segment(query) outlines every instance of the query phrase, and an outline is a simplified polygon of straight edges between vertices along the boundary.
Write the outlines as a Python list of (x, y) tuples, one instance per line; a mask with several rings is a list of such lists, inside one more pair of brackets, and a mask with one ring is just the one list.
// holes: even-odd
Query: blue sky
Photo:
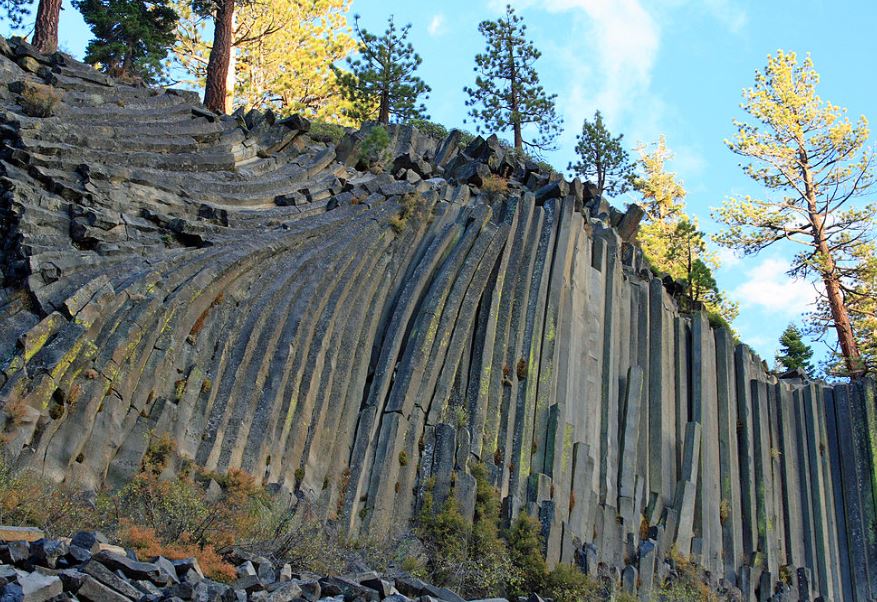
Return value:
[[(582, 119), (601, 109), (612, 132), (623, 133), (630, 152), (639, 142), (652, 143), (663, 133), (676, 156), (671, 166), (688, 189), (687, 207), (708, 233), (717, 229), (709, 214), (726, 196), (760, 192), (740, 171), (737, 159), (722, 142), (735, 133), (730, 120), (744, 116), (739, 108), (742, 88), (752, 84), (755, 69), (764, 67), (767, 55), (781, 49), (811, 54), (822, 77), (821, 96), (848, 108), (852, 118), (862, 114), (877, 121), (877, 78), (873, 77), (877, 46), (877, 3), (872, 0), (759, 0), (523, 0), (511, 2), (525, 18), (532, 39), (544, 55), (537, 64), (545, 89), (558, 95), (558, 107), (566, 126), (558, 149), (545, 157), (561, 170), (569, 163)], [(473, 56), (483, 48), (477, 22), (500, 15), (506, 2), (487, 0), (429, 2), (373, 0), (353, 0), (351, 12), (360, 15), (365, 28), (381, 32), (390, 13), (400, 22), (412, 24), (411, 39), (424, 62), (419, 73), (434, 89), (426, 103), (433, 120), (448, 125), (475, 129), (465, 119), (463, 86), (473, 84)], [(757, 256), (741, 258), (722, 252), (724, 263), (716, 274), (719, 285), (742, 305), (735, 326), (744, 341), (772, 363), (779, 335), (790, 321), (797, 321), (814, 295), (811, 284), (791, 281), (785, 276), (790, 248), (779, 245)], [(75, 10), (64, 0), (61, 28), (61, 47), (80, 57), (90, 34)], [(613, 201), (618, 205), (637, 200), (631, 195)]]

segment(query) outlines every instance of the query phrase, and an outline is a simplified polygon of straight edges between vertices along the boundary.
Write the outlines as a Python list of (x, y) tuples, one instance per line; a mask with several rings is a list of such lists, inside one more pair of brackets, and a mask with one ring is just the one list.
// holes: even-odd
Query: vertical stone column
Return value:
[(828, 443), (829, 474), (833, 493), (836, 533), (840, 590), (838, 600), (857, 600), (862, 599), (862, 594), (856, 591), (855, 582), (853, 563), (855, 562), (854, 553), (850, 547), (850, 540), (848, 535), (847, 512), (843, 483), (841, 459), (841, 445), (838, 437), (844, 435), (838, 431), (835, 396), (835, 387), (826, 387), (823, 394), (824, 398), (823, 412), (825, 423), (826, 439)]
[[(715, 574), (721, 574), (723, 570), (722, 553), (722, 533), (720, 515), (721, 500), (718, 415), (716, 381), (716, 358), (714, 338), (705, 314), (699, 312), (692, 317), (692, 419), (702, 424), (701, 468), (699, 472), (698, 505), (699, 533), (702, 540), (703, 566)], [(697, 531), (698, 525), (697, 518), (695, 524)]]
[(735, 349), (735, 374), (737, 399), (738, 445), (741, 509), (742, 541), (744, 557), (751, 563), (758, 546), (758, 536), (756, 528), (756, 507), (755, 496), (757, 485), (755, 471), (753, 409), (751, 382), (753, 377), (751, 351), (744, 345), (738, 345)]
[(722, 532), (724, 575), (730, 584), (737, 584), (736, 573), (739, 566), (743, 564), (742, 545), (741, 507), (737, 436), (737, 404), (734, 377), (734, 365), (731, 336), (727, 329), (721, 328), (715, 332), (716, 348), (716, 366), (718, 405), (719, 453), (721, 488), (720, 517)]
[(666, 309), (666, 293), (661, 281), (656, 278), (650, 281), (649, 306), (649, 339), (648, 344), (649, 356), (648, 384), (649, 475), (649, 487), (652, 498), (650, 502), (659, 516), (661, 508), (672, 503), (673, 485), (677, 481), (676, 467), (676, 445), (677, 441), (676, 424), (678, 418), (675, 399), (676, 391), (674, 373), (675, 364), (678, 360), (673, 314)]

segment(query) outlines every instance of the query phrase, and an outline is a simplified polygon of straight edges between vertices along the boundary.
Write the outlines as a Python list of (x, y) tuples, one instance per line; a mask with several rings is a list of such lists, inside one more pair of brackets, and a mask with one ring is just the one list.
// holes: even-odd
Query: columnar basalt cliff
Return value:
[[(877, 413), (873, 383), (830, 386), (771, 375), (762, 361), (699, 312), (682, 312), (669, 286), (651, 274), (634, 242), (640, 212), (618, 213), (578, 181), (568, 182), (506, 153), (493, 137), (461, 148), (458, 132), (439, 142), (406, 127), (392, 127), (382, 169), (362, 152), (364, 132), (351, 132), (336, 146), (309, 134), (307, 120), (253, 112), (220, 117), (202, 109), (193, 93), (122, 85), (60, 54), (44, 57), (22, 42), (0, 43), (2, 162), (0, 336), (0, 396), (6, 445), (18, 464), (89, 489), (122, 484), (138, 469), (151, 432), (172, 434), (179, 457), (215, 471), (240, 468), (311, 503), (324, 517), (356, 533), (387, 534), (407, 529), (427, 488), (439, 502), (453, 495), (471, 517), (476, 489), (470, 463), (483, 461), (503, 497), (506, 518), (525, 511), (541, 518), (549, 562), (573, 562), (593, 573), (601, 564), (646, 597), (666, 569), (665, 556), (689, 555), (719, 581), (738, 587), (747, 598), (871, 600), (877, 597), (877, 533), (875, 529)], [(31, 117), (21, 93), (34, 82), (60, 97), (50, 117)]]

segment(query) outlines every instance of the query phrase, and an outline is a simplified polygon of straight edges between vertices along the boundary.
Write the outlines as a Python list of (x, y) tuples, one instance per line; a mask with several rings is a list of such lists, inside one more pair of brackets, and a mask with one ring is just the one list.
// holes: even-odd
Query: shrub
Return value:
[(468, 544), (471, 527), (460, 512), (453, 494), (444, 502), (440, 511), (434, 513), (434, 504), (432, 492), (425, 492), (417, 532), (424, 545), (427, 557), (426, 570), (430, 579), (435, 583), (441, 585), (459, 585), (463, 566), (468, 557)]
[(399, 201), (401, 209), (399, 213), (389, 219), (389, 224), (396, 233), (401, 233), (407, 224), (409, 218), (416, 214), (417, 208), (423, 205), (419, 203), (420, 197), (412, 193), (403, 196)]
[(656, 593), (659, 599), (686, 602), (704, 601), (713, 602), (718, 600), (716, 595), (703, 580), (700, 568), (685, 557), (680, 554), (673, 547), (670, 554), (670, 559), (675, 571), (667, 579), (656, 588)]
[(506, 194), (508, 191), (508, 181), (507, 179), (495, 174), (491, 174), (483, 179), (481, 191), (486, 194), (492, 199), (500, 195)]
[(469, 414), (467, 408), (461, 405), (452, 405), (449, 403), (443, 407), (441, 415), (441, 421), (452, 425), (458, 430), (463, 430), (468, 428), (469, 424)]
[(0, 452), (0, 524), (20, 526), (35, 526), (54, 536), (70, 536), (80, 529), (106, 529), (107, 523), (111, 519), (112, 511), (107, 502), (106, 496), (98, 496), (92, 505), (84, 495), (67, 486), (55, 483), (30, 470), (15, 471), (5, 453)]
[(192, 542), (187, 534), (183, 534), (179, 540), (170, 543), (162, 542), (153, 528), (138, 526), (127, 519), (123, 519), (119, 534), (119, 540), (124, 546), (134, 549), (139, 558), (162, 556), (172, 560), (196, 557), (206, 576), (217, 581), (232, 582), (236, 579), (236, 571), (234, 566), (224, 560), (211, 544), (200, 546)]
[(539, 521), (525, 513), (521, 513), (510, 527), (506, 536), (509, 552), (509, 558), (518, 573), (518, 577), (516, 581), (510, 584), (508, 595), (512, 599), (535, 592), (543, 591), (547, 574), (547, 567), (543, 554), (543, 548), (541, 534), (541, 525)]
[(375, 163), (382, 164), (387, 160), (387, 151), (390, 141), (389, 133), (386, 128), (381, 125), (375, 125), (369, 129), (360, 145), (358, 156), (359, 162), (368, 165)]
[(506, 543), (500, 536), (500, 519), (501, 503), (499, 493), (490, 481), (487, 469), (482, 462), (470, 464), (470, 471), (476, 481), (476, 494), (474, 518), (469, 547), (469, 561), (461, 590), (467, 599), (480, 598), (487, 598), (508, 588), (509, 584), (517, 580), (515, 569), (509, 557)]
[(446, 127), (440, 124), (424, 119), (413, 119), (406, 122), (405, 124), (416, 128), (419, 132), (439, 141), (443, 140), (448, 136), (448, 131)]
[(332, 123), (320, 121), (312, 121), (308, 136), (312, 139), (316, 141), (333, 144), (337, 145), (341, 140), (347, 131), (347, 127)]
[(33, 117), (43, 118), (52, 116), (55, 108), (61, 99), (60, 93), (56, 89), (51, 86), (25, 81), (21, 90), (19, 100), (19, 104), (26, 115)]
[(567, 564), (560, 564), (545, 577), (545, 594), (558, 602), (595, 602), (606, 599), (602, 587), (574, 566)]
[(526, 380), (528, 373), (528, 366), (527, 362), (524, 358), (520, 358), (517, 363), (516, 368), (516, 375), (519, 380)]

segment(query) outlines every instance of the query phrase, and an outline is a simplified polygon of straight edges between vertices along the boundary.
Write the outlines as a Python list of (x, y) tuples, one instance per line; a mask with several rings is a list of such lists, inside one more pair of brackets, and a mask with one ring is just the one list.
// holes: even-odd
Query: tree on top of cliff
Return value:
[(846, 115), (846, 110), (822, 99), (816, 91), (820, 78), (809, 55), (799, 63), (797, 55), (779, 50), (775, 56), (769, 56), (765, 71), (756, 71), (754, 86), (743, 91), (743, 109), (754, 119), (754, 123), (735, 121), (737, 136), (725, 142), (734, 153), (744, 158), (743, 171), (776, 197), (759, 199), (748, 196), (726, 200), (714, 216), (728, 227), (713, 238), (720, 244), (753, 255), (779, 241), (790, 241), (800, 245), (789, 272), (793, 276), (812, 278), (822, 284), (821, 301), (829, 309), (815, 325), (823, 333), (834, 328), (847, 374), (856, 378), (865, 371), (860, 345), (852, 326), (849, 305), (856, 292), (852, 283), (861, 264), (861, 251), (872, 239), (876, 205), (856, 206), (852, 201), (864, 194), (873, 183), (872, 152), (865, 147), (869, 134), (868, 123), (863, 115), (855, 124)]
[(174, 32), (178, 17), (166, 0), (147, 2), (140, 0), (73, 0), (73, 4), (81, 13), (85, 21), (90, 27), (94, 36), (86, 48), (85, 62), (100, 66), (102, 70), (110, 75), (124, 79), (138, 77), (151, 83), (161, 79), (162, 63), (175, 39)]
[(419, 100), (427, 97), (431, 89), (414, 73), (423, 61), (407, 40), (411, 25), (407, 24), (401, 28), (397, 27), (391, 14), (384, 35), (378, 36), (359, 26), (359, 17), (355, 16), (355, 28), (359, 41), (359, 54), (357, 58), (348, 58), (349, 73), (334, 68), (343, 95), (352, 105), (348, 116), (359, 122), (374, 120), (382, 124), (388, 124), (392, 118), (400, 122), (415, 119), (428, 119), (425, 107)]
[(634, 173), (634, 167), (621, 143), (623, 134), (613, 137), (606, 127), (601, 112), (596, 110), (593, 121), (584, 120), (581, 133), (577, 137), (576, 151), (580, 158), (578, 162), (569, 164), (568, 169), (595, 183), (600, 195), (605, 194), (613, 197), (618, 196), (630, 190)]
[[(39, 0), (36, 17), (33, 27), (33, 35), (32, 44), (40, 51), (47, 54), (56, 51), (58, 46), (58, 27), (62, 0)], [(0, 10), (4, 11), (14, 29), (20, 28), (24, 22), (25, 18), (30, 15), (30, 5), (33, 0), (0, 0)]]
[[(343, 112), (346, 104), (341, 97), (336, 77), (331, 65), (345, 57), (356, 46), (346, 21), (350, 0), (261, 0), (237, 8), (235, 13), (231, 54), (226, 80), (227, 112), (237, 105), (249, 108), (270, 108), (283, 114), (300, 113), (317, 120), (350, 125)], [(193, 11), (191, 0), (175, 0), (174, 6), (180, 16), (174, 55), (178, 64), (188, 75), (185, 82), (200, 86), (205, 85), (211, 46), (210, 40), (205, 38), (206, 23), (212, 17)]]
[(644, 146), (639, 146), (640, 159), (637, 163), (639, 172), (633, 179), (633, 186), (642, 196), (640, 204), (645, 213), (645, 219), (638, 232), (637, 239), (647, 259), (658, 272), (667, 274), (684, 284), (688, 295), (692, 301), (703, 304), (711, 316), (727, 323), (733, 322), (739, 312), (737, 304), (727, 299), (719, 289), (711, 271), (719, 267), (718, 257), (708, 249), (704, 233), (699, 230), (697, 220), (687, 215), (684, 200), (687, 192), (675, 173), (666, 169), (666, 162), (672, 158), (672, 154), (667, 148), (665, 138), (661, 136), (651, 152)]
[[(560, 133), (562, 121), (556, 112), (555, 103), (556, 95), (548, 95), (540, 83), (534, 64), (542, 54), (526, 36), (526, 26), (511, 6), (507, 4), (505, 14), (494, 21), (486, 20), (479, 23), (478, 30), (484, 35), (487, 46), (484, 53), (476, 54), (476, 79), (474, 88), (463, 88), (469, 97), (465, 104), (470, 108), (469, 115), (479, 122), (478, 133), (494, 133), (512, 128), (515, 149), (522, 152), (525, 146), (534, 150), (551, 150)], [(538, 133), (532, 140), (524, 140), (522, 130), (527, 124), (538, 127)]]
[(776, 355), (776, 361), (777, 365), (788, 371), (795, 370), (799, 370), (808, 376), (813, 377), (813, 367), (811, 361), (813, 351), (802, 339), (801, 331), (793, 324), (789, 324), (782, 334), (779, 340), (781, 346)]

